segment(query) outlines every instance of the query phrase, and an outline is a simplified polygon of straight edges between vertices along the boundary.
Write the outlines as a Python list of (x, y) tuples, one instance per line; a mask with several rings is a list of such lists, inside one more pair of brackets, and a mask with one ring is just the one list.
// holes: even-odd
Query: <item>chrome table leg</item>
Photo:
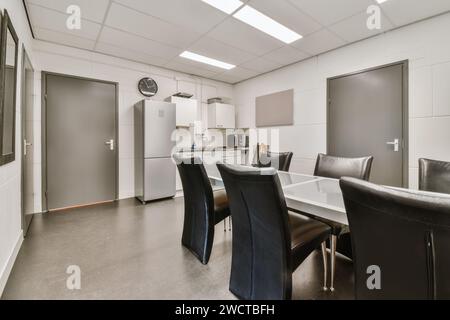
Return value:
[(335, 290), (334, 285), (335, 272), (336, 254), (337, 235), (332, 235), (331, 238), (331, 262), (331, 274), (330, 291), (332, 292)]
[(328, 266), (327, 255), (326, 241), (324, 241), (321, 245), (322, 254), (324, 271), (324, 279), (323, 290), (326, 291), (328, 290), (327, 285)]

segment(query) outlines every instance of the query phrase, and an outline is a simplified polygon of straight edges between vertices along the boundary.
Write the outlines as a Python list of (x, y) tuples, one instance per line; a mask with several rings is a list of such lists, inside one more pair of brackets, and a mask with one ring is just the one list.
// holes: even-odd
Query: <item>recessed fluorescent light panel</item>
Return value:
[(214, 59), (207, 57), (192, 52), (186, 51), (185, 51), (179, 56), (181, 57), (189, 59), (195, 61), (207, 64), (224, 69), (228, 70), (232, 69), (236, 67), (235, 65), (230, 64)]
[(267, 34), (280, 40), (287, 44), (291, 43), (302, 38), (302, 36), (286, 27), (274, 20), (260, 12), (247, 5), (233, 15), (236, 18)]
[(376, 0), (378, 4), (381, 4), (389, 0)]
[(232, 13), (242, 6), (243, 4), (241, 1), (237, 0), (201, 0), (204, 2), (228, 14)]

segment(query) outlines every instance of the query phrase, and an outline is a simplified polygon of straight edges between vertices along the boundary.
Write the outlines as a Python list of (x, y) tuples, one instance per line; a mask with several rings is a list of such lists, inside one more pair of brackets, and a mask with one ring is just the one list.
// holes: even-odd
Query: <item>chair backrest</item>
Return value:
[[(196, 232), (196, 230), (201, 230), (208, 229), (210, 225), (214, 226), (214, 199), (212, 187), (201, 159), (197, 158), (185, 158), (174, 156), (176, 162), (183, 188), (185, 208), (188, 218), (184, 223), (192, 224), (192, 227), (184, 227), (183, 239), (197, 239), (199, 238), (184, 233), (189, 232)], [(197, 244), (188, 244), (194, 247), (198, 246), (202, 247), (203, 243)]]
[(324, 154), (319, 154), (317, 158), (314, 174), (316, 176), (326, 177), (330, 178), (339, 179), (342, 177), (351, 177), (360, 179), (365, 180), (369, 180), (373, 159), (373, 157), (350, 158), (346, 158), (326, 155)]
[(230, 209), (233, 220), (232, 270), (230, 284), (230, 289), (234, 294), (243, 299), (273, 299), (273, 297), (283, 297), (289, 300), (292, 290), (292, 282), (290, 246), (291, 238), (288, 220), (288, 213), (281, 185), (275, 169), (271, 168), (260, 169), (254, 168), (247, 168), (218, 164), (218, 167), (224, 182), (229, 201)]
[(272, 167), (278, 170), (288, 172), (289, 170), (293, 154), (292, 152), (283, 152), (279, 153), (271, 152), (269, 150), (269, 152), (261, 154), (258, 161), (258, 167)]
[(380, 186), (364, 181), (351, 178), (343, 178), (340, 182), (351, 232), (356, 292), (357, 299), (450, 299), (450, 231), (450, 196), (437, 197), (417, 192), (398, 190)]
[(435, 160), (425, 159), (419, 159), (419, 189), (425, 191), (444, 193), (450, 194), (450, 162), (439, 161)]

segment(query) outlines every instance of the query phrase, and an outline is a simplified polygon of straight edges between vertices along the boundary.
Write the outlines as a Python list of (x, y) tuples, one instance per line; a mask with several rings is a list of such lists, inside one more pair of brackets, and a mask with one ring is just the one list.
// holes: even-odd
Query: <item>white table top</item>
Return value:
[[(322, 218), (345, 225), (348, 225), (346, 213), (342, 195), (339, 184), (339, 180), (334, 179), (324, 178), (301, 174), (284, 172), (279, 171), (278, 174), (284, 193), (287, 205), (290, 210), (303, 212)], [(220, 183), (222, 179), (216, 165), (204, 165), (210, 179)]]

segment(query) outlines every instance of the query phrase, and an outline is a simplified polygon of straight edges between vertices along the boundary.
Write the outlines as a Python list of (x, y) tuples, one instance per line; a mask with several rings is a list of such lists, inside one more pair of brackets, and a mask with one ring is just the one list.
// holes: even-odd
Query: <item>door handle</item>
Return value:
[(114, 139), (112, 139), (104, 143), (107, 145), (109, 145), (111, 151), (114, 151), (115, 148)]
[(26, 141), (28, 140), (24, 139), (24, 156), (28, 155), (27, 154), (27, 148), (33, 145), (32, 143)]
[(392, 145), (394, 146), (394, 150), (395, 152), (399, 152), (400, 146), (400, 140), (398, 139), (393, 140), (395, 141), (390, 142), (386, 142), (387, 145)]

